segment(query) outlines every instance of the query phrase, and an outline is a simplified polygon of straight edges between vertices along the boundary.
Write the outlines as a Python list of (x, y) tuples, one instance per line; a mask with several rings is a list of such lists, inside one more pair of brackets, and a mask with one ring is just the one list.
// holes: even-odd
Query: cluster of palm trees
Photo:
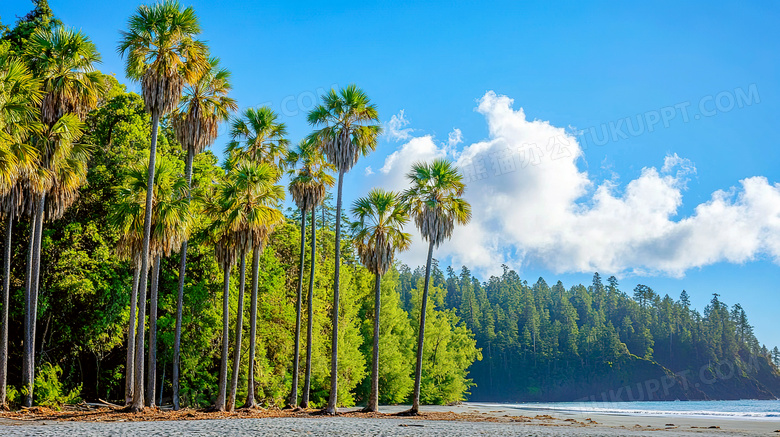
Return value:
[(35, 362), (35, 343), (43, 222), (58, 219), (77, 199), (79, 187), (86, 181), (87, 165), (90, 155), (90, 147), (80, 141), (84, 131), (84, 116), (96, 106), (104, 88), (100, 74), (93, 68), (101, 59), (94, 44), (81, 32), (57, 26), (50, 29), (41, 28), (32, 34), (21, 53), (0, 52), (0, 174), (0, 210), (6, 222), (4, 265), (2, 332), (0, 343), (0, 407), (6, 406), (8, 343), (8, 319), (10, 287), (10, 268), (13, 224), (15, 219), (26, 218), (30, 229), (24, 294), (23, 389), (22, 404), (32, 406)]
[[(127, 341), (125, 400), (132, 412), (155, 404), (158, 281), (162, 258), (178, 252), (180, 256), (172, 383), (174, 408), (179, 409), (180, 352), (187, 246), (197, 210), (211, 221), (206, 230), (224, 277), (222, 350), (216, 411), (235, 408), (242, 343), (246, 256), (252, 253), (248, 390), (244, 407), (257, 407), (254, 393), (259, 257), (274, 228), (285, 221), (279, 209), (286, 194), (280, 182), (286, 172), (292, 197), (301, 212), (300, 266), (297, 291), (295, 341), (290, 407), (310, 407), (314, 272), (316, 237), (315, 209), (324, 201), (328, 190), (337, 183), (330, 392), (325, 414), (335, 414), (337, 405), (342, 191), (345, 174), (364, 156), (375, 150), (381, 130), (377, 108), (360, 88), (354, 85), (322, 95), (321, 102), (307, 117), (315, 131), (290, 150), (285, 126), (269, 107), (248, 108), (231, 121), (223, 178), (196, 200), (192, 195), (193, 158), (216, 140), (220, 123), (228, 121), (238, 105), (230, 96), (230, 74), (197, 38), (200, 28), (194, 9), (169, 0), (149, 6), (140, 6), (122, 33), (118, 51), (126, 60), (126, 76), (140, 82), (145, 106), (151, 118), (149, 158), (127, 167), (109, 219), (122, 234), (116, 251), (134, 267)], [(85, 114), (96, 106), (104, 86), (93, 65), (101, 60), (93, 44), (82, 33), (58, 27), (33, 35), (22, 58), (0, 55), (0, 206), (7, 225), (4, 258), (2, 345), (0, 352), (0, 403), (5, 404), (11, 236), (13, 219), (26, 215), (31, 227), (25, 292), (24, 405), (32, 405), (36, 314), (43, 221), (57, 219), (75, 200), (80, 186), (85, 182), (90, 147), (80, 142)], [(366, 411), (377, 411), (379, 396), (380, 279), (392, 265), (395, 252), (408, 249), (413, 238), (402, 229), (412, 217), (429, 247), (419, 333), (412, 414), (418, 413), (426, 313), (433, 249), (449, 238), (456, 224), (466, 224), (470, 218), (470, 206), (462, 198), (464, 186), (457, 169), (447, 160), (415, 164), (408, 176), (411, 187), (400, 193), (375, 189), (355, 202), (350, 212), (357, 218), (350, 227), (361, 262), (376, 276), (371, 394)], [(300, 350), (307, 214), (311, 214), (311, 262), (308, 289), (307, 345), (304, 384), (299, 405)], [(186, 155), (183, 176), (176, 160), (156, 157), (159, 122), (168, 115), (176, 137)], [(231, 373), (229, 367), (229, 296), (231, 271), (238, 262), (239, 292)], [(147, 283), (150, 283), (148, 345), (146, 341)]]

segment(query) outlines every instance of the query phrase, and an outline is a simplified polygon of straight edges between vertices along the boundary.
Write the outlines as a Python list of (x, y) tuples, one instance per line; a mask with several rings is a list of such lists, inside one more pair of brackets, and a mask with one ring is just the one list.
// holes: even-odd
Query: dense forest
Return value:
[[(9, 249), (7, 319), (7, 399), (12, 406), (24, 403), (30, 371), (26, 358), (33, 343), (34, 403), (52, 405), (82, 399), (105, 399), (128, 404), (128, 363), (134, 363), (132, 331), (138, 326), (141, 359), (146, 354), (144, 338), (155, 335), (146, 404), (156, 405), (179, 400), (184, 406), (207, 407), (224, 398), (227, 376), (235, 387), (228, 396), (276, 406), (297, 405), (299, 393), (315, 408), (334, 402), (347, 406), (371, 402), (376, 286), (381, 299), (378, 346), (378, 402), (383, 403), (449, 403), (468, 399), (488, 401), (552, 400), (640, 400), (636, 390), (619, 399), (601, 394), (662, 380), (664, 389), (643, 392), (644, 398), (683, 399), (774, 398), (780, 395), (780, 351), (760, 346), (740, 305), (728, 306), (715, 295), (702, 314), (692, 308), (684, 291), (677, 301), (639, 284), (630, 295), (620, 290), (615, 277), (565, 289), (560, 282), (550, 287), (542, 278), (530, 285), (511, 269), (482, 283), (466, 268), (442, 271), (431, 254), (467, 216), (458, 185), (447, 198), (450, 224), (426, 221), (427, 203), (415, 201), (413, 188), (400, 197), (378, 191), (340, 208), (341, 196), (332, 179), (316, 172), (339, 173), (339, 186), (345, 170), (330, 150), (322, 132), (331, 127), (327, 113), (309, 115), (313, 125), (324, 124), (316, 151), (305, 140), (281, 159), (251, 149), (253, 121), (273, 124), (271, 139), (261, 145), (287, 150), (283, 126), (268, 107), (229, 115), (235, 104), (223, 99), (225, 114), (220, 121), (233, 127), (222, 163), (201, 139), (187, 135), (186, 120), (177, 111), (150, 117), (148, 96), (130, 92), (115, 77), (92, 71), (89, 76), (99, 94), (70, 121), (79, 135), (69, 143), (61, 133), (50, 148), (72, 154), (51, 173), (77, 174), (75, 188), (61, 188), (56, 177), (49, 188), (48, 209), (25, 206), (7, 190), (3, 198), (3, 229)], [(0, 74), (11, 71), (11, 59), (24, 58), (28, 39), (62, 26), (44, 0), (37, 0), (33, 11), (2, 31)], [(403, 250), (408, 235), (395, 228), (408, 223), (407, 214), (429, 235), (430, 287), (425, 266), (412, 269), (393, 260), (393, 250)], [(262, 204), (263, 226), (226, 227), (238, 197), (227, 198), (253, 176), (263, 190), (247, 190), (247, 204)], [(172, 227), (154, 226), (146, 255), (152, 294), (146, 295), (146, 272), (139, 276), (144, 212)], [(195, 80), (188, 102), (193, 101), (198, 81), (209, 79), (228, 91), (227, 75), (213, 60)], [(368, 235), (380, 226), (366, 226), (366, 216), (383, 217), (390, 210), (384, 225), (397, 240)], [(38, 290), (30, 295), (31, 247), (39, 247)], [(281, 212), (283, 171), (287, 170), (290, 195), (295, 205)], [(145, 176), (155, 170), (155, 204), (148, 202)], [(8, 106), (15, 89), (0, 89), (0, 104)], [(380, 130), (367, 127), (352, 138), (376, 137)], [(417, 358), (422, 314), (425, 344)], [(446, 163), (433, 163), (431, 171), (450, 171)], [(249, 288), (257, 290), (257, 301), (248, 306)], [(310, 389), (301, 394), (297, 381), (305, 378)], [(135, 289), (142, 289), (137, 305), (141, 317), (136, 321)], [(237, 367), (227, 368), (228, 345)], [(24, 194), (44, 199), (26, 184)], [(312, 336), (308, 345), (305, 330), (311, 320)], [(317, 179), (322, 182), (316, 190), (305, 192)], [(0, 126), (11, 133), (11, 117)], [(215, 136), (218, 122), (205, 127)], [(330, 377), (337, 367), (338, 385)], [(53, 152), (50, 165), (59, 165)], [(304, 293), (311, 286), (311, 301)]]
[[(434, 283), (442, 290), (441, 307), (457, 309), (458, 317), (474, 332), (484, 358), (472, 366), (470, 374), (476, 384), (469, 399), (487, 401), (564, 401), (583, 400), (612, 402), (639, 400), (776, 399), (780, 394), (780, 352), (776, 346), (770, 351), (757, 340), (743, 308), (738, 303), (730, 307), (715, 294), (702, 313), (691, 307), (688, 294), (683, 290), (678, 299), (660, 295), (645, 285), (637, 285), (630, 295), (620, 289), (616, 277), (609, 277), (605, 284), (597, 272), (590, 286), (578, 285), (566, 289), (560, 281), (551, 286), (542, 278), (530, 284), (505, 267), (503, 275), (481, 282), (464, 267), (458, 275), (452, 268), (434, 274)], [(402, 284), (413, 283), (420, 272), (402, 272)], [(413, 290), (402, 286), (402, 296), (410, 300)]]

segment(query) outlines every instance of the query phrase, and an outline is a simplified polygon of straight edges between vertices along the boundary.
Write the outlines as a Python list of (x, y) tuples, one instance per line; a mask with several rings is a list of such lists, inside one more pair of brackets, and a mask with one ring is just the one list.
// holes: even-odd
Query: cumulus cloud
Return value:
[[(693, 162), (674, 154), (666, 156), (660, 169), (652, 166), (645, 167), (636, 179), (620, 185), (618, 177), (598, 183), (576, 165), (584, 153), (570, 130), (554, 126), (546, 121), (528, 119), (522, 108), (514, 109), (512, 99), (490, 91), (479, 100), (477, 111), (485, 117), (489, 134), (487, 139), (455, 149), (452, 140), (440, 144), (430, 135), (411, 137), (398, 150), (387, 157), (381, 170), (382, 185), (394, 189), (408, 186), (404, 176), (413, 162), (446, 156), (455, 160), (468, 180), (467, 200), (471, 202), (474, 214), (471, 223), (456, 230), (451, 241), (440, 247), (436, 257), (451, 256), (454, 264), (464, 264), (487, 273), (496, 273), (502, 263), (517, 268), (531, 264), (559, 272), (601, 272), (605, 274), (659, 274), (682, 276), (687, 270), (719, 262), (742, 263), (767, 256), (780, 264), (780, 184), (771, 184), (762, 176), (740, 180), (738, 186), (715, 192), (708, 201), (697, 206), (689, 217), (677, 218), (689, 176), (697, 174)], [(424, 244), (417, 238), (416, 248), (400, 258), (413, 265), (423, 263), (425, 256)]]
[(367, 166), (364, 171), (364, 175), (367, 176), (375, 174), (371, 166)]

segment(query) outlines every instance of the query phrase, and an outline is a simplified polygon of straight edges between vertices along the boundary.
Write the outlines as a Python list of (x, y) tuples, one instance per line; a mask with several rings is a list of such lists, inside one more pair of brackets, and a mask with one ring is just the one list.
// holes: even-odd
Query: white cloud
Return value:
[(386, 122), (384, 132), (391, 140), (398, 141), (403, 141), (409, 139), (414, 129), (404, 127), (410, 123), (408, 119), (405, 118), (405, 110), (402, 109), (398, 114), (391, 117), (390, 121)]
[(463, 142), (463, 137), (462, 132), (459, 128), (454, 128), (452, 132), (449, 133), (448, 138), (448, 146), (450, 147), (454, 147), (459, 144)]
[(372, 166), (367, 166), (364, 171), (364, 175), (366, 176), (373, 175), (374, 173), (374, 172), (371, 167)]
[[(480, 99), (477, 110), (487, 119), (489, 138), (454, 151), (451, 141), (438, 145), (430, 135), (410, 138), (401, 148), (387, 157), (380, 172), (382, 186), (396, 190), (408, 186), (404, 176), (413, 162), (445, 156), (455, 159), (462, 171), (470, 177), (466, 198), (472, 203), (473, 217), (471, 224), (456, 229), (452, 239), (437, 251), (437, 257), (452, 256), (454, 265), (464, 264), (487, 273), (499, 272), (501, 263), (517, 268), (530, 263), (558, 272), (601, 272), (605, 274), (661, 274), (680, 276), (687, 270), (719, 262), (742, 263), (767, 256), (780, 264), (780, 184), (770, 184), (763, 176), (739, 180), (739, 186), (713, 193), (710, 200), (697, 206), (690, 216), (677, 219), (688, 177), (697, 173), (694, 163), (675, 154), (666, 156), (660, 171), (647, 166), (636, 179), (620, 185), (618, 177), (596, 183), (576, 165), (583, 152), (570, 130), (556, 127), (545, 121), (527, 119), (522, 108), (514, 110), (512, 99), (489, 92)], [(415, 248), (400, 258), (413, 265), (424, 263), (426, 246), (418, 238)]]

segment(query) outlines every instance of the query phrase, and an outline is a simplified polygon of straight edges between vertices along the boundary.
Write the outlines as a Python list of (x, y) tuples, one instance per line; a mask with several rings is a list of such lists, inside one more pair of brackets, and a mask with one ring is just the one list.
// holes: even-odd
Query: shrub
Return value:
[(35, 401), (37, 405), (58, 409), (63, 404), (73, 404), (81, 401), (80, 394), (82, 386), (80, 384), (71, 390), (66, 392), (60, 380), (63, 371), (59, 365), (53, 365), (49, 363), (44, 363), (40, 368), (35, 378)]

